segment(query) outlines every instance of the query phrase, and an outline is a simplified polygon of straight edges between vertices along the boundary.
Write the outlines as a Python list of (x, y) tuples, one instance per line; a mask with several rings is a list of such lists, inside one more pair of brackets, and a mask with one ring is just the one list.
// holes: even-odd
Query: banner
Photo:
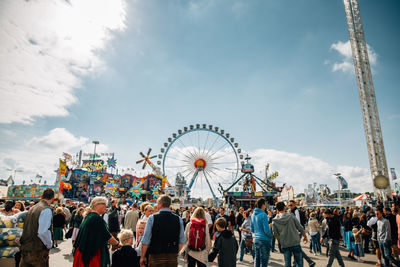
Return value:
[(88, 171), (94, 171), (98, 172), (102, 171), (106, 171), (107, 166), (105, 165), (103, 160), (83, 160), (82, 167), (88, 169)]
[(395, 168), (390, 168), (390, 171), (392, 176), (392, 180), (396, 180), (397, 178), (395, 171)]

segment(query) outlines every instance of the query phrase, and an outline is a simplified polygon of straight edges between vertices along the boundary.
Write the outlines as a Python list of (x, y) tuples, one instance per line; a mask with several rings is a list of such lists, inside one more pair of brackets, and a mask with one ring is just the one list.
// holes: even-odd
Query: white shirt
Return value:
[(42, 210), (39, 217), (38, 224), (38, 236), (46, 247), (48, 248), (46, 249), (51, 249), (53, 244), (52, 239), (52, 235), (50, 229), (51, 224), (52, 220), (52, 212), (50, 208), (45, 208), (47, 209)]
[(205, 213), (207, 224), (207, 225), (211, 225), (212, 223), (212, 218), (210, 214), (206, 212)]

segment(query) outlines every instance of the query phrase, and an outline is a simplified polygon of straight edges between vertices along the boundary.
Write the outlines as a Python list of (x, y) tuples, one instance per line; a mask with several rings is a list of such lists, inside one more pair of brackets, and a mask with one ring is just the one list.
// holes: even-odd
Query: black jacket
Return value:
[(113, 207), (108, 215), (108, 223), (109, 231), (112, 232), (119, 232), (120, 230), (119, 217), (118, 213), (118, 209), (117, 209)]
[(327, 223), (328, 229), (325, 233), (323, 238), (327, 238), (335, 240), (340, 240), (341, 238), (341, 225), (339, 219), (335, 214), (334, 217), (330, 218), (327, 218)]
[(135, 250), (131, 246), (127, 245), (123, 246), (112, 254), (112, 267), (140, 267), (139, 262), (137, 254)]
[(208, 259), (211, 263), (218, 254), (218, 266), (223, 267), (227, 266), (232, 267), (236, 266), (236, 256), (238, 249), (238, 244), (232, 232), (228, 230), (224, 230), (216, 239), (211, 253), (209, 254)]

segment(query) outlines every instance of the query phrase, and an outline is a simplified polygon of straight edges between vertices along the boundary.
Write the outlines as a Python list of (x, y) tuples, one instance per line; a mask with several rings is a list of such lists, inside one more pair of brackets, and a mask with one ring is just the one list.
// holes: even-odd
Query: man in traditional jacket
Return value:
[(49, 250), (53, 247), (52, 236), (52, 211), (49, 205), (53, 202), (55, 193), (52, 188), (46, 188), (42, 195), (42, 199), (37, 204), (30, 208), (25, 220), (22, 235), (20, 239), (21, 247), (21, 252), (22, 257), (19, 267), (36, 266), (49, 267)]
[(170, 209), (171, 199), (168, 195), (161, 195), (157, 201), (158, 212), (149, 216), (142, 240), (141, 256), (140, 263), (141, 267), (144, 267), (147, 262), (146, 255), (147, 251), (149, 255), (148, 267), (164, 266), (165, 267), (176, 267), (178, 264), (177, 259), (178, 253), (182, 248), (185, 242), (185, 239), (182, 218), (172, 213)]

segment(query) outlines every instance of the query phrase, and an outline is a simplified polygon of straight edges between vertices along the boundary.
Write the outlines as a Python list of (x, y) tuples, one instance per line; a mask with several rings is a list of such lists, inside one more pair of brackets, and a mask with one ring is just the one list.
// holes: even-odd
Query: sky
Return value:
[[(85, 154), (93, 152), (93, 140), (100, 141), (96, 152), (114, 152), (120, 172), (133, 167), (139, 176), (152, 172), (135, 163), (142, 157), (138, 153), (153, 148), (152, 155), (158, 155), (165, 142), (178, 130), (193, 124), (210, 124), (226, 131), (234, 138), (244, 155), (249, 154), (259, 176), (263, 176), (265, 164), (269, 163), (271, 172), (278, 171), (277, 185), (292, 185), (297, 195), (312, 182), (326, 184), (335, 190), (338, 184), (333, 174), (339, 172), (347, 179), (351, 190), (355, 192), (373, 191), (357, 86), (354, 72), (343, 1), (286, 1), (259, 0), (251, 1), (226, 0), (166, 1), (157, 0), (143, 1), (103, 0), (35, 1), (8, 0), (0, 2), (0, 179), (15, 175), (16, 183), (29, 182), (38, 174), (53, 183), (58, 162), (64, 151), (74, 155), (82, 149)], [(361, 13), (372, 71), (388, 167), (400, 170), (400, 110), (399, 106), (400, 56), (398, 52), (400, 16), (400, 4), (397, 0), (379, 1), (359, 0)], [(193, 190), (195, 195), (211, 195), (202, 177)], [(220, 180), (233, 178), (230, 171), (223, 177), (210, 177), (214, 187)], [(176, 169), (167, 174), (173, 184)], [(234, 153), (225, 148), (220, 153)]]

